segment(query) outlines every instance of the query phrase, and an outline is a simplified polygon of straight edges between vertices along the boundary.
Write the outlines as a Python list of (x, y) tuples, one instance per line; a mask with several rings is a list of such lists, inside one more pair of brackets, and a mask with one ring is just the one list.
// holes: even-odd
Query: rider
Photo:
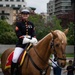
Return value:
[(18, 66), (17, 62), (20, 55), (23, 51), (27, 44), (27, 43), (31, 42), (32, 43), (38, 42), (37, 41), (35, 33), (35, 28), (32, 22), (31, 23), (28, 19), (30, 12), (27, 8), (25, 8), (21, 10), (21, 14), (22, 20), (20, 22), (16, 22), (16, 24), (15, 31), (18, 38), (18, 43), (17, 41), (16, 47), (14, 51), (13, 57), (11, 65), (11, 75), (15, 74), (14, 73), (14, 69), (17, 68), (17, 64)]

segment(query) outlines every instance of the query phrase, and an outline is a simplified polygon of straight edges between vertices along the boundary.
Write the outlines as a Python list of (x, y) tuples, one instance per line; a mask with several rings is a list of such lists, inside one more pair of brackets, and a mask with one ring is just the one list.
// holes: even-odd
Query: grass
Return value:
[(65, 55), (67, 56), (65, 57), (74, 57), (74, 53), (69, 53)]
[[(67, 52), (66, 57), (74, 57), (74, 53), (68, 53)], [(50, 57), (52, 58), (52, 54)]]

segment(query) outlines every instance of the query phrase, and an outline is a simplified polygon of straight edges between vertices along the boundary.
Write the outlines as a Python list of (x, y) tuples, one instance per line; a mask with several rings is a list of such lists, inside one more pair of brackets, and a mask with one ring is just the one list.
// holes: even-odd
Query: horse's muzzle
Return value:
[(59, 66), (63, 68), (66, 66), (66, 60), (59, 60), (58, 63)]

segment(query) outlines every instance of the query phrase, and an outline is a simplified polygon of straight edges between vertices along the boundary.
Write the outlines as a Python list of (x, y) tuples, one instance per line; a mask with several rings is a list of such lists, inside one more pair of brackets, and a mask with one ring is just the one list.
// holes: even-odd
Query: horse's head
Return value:
[(66, 58), (65, 51), (67, 43), (66, 34), (68, 33), (68, 29), (67, 29), (63, 32), (59, 30), (52, 31), (53, 38), (52, 43), (52, 51), (55, 57), (55, 59), (58, 63), (59, 66), (64, 67), (65, 67), (66, 63)]

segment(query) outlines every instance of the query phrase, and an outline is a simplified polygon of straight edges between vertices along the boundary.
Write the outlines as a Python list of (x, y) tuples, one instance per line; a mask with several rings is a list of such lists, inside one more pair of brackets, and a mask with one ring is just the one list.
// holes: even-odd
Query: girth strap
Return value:
[(29, 53), (27, 51), (27, 56), (28, 54), (29, 58), (36, 69), (40, 71), (40, 75), (46, 75), (47, 71), (49, 67), (49, 65), (44, 69), (39, 68), (34, 62), (31, 57)]

